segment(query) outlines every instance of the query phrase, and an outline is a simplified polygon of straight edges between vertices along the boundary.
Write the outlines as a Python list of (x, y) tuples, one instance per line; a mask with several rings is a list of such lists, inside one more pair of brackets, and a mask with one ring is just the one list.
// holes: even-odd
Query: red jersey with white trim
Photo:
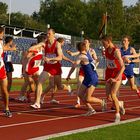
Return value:
[(112, 70), (116, 69), (120, 69), (120, 64), (118, 60), (115, 56), (115, 52), (118, 48), (118, 50), (120, 49), (115, 46), (112, 51), (113, 52), (109, 53), (109, 49), (107, 48), (105, 51), (106, 61), (107, 69), (111, 69)]
[[(62, 71), (61, 69), (61, 65), (59, 61), (51, 61), (49, 62), (45, 62), (44, 65), (44, 71), (46, 71), (52, 75), (61, 75)], [(57, 49), (57, 40), (54, 40), (54, 42), (50, 47), (48, 41), (46, 41), (45, 50), (45, 57), (50, 58), (54, 58), (58, 56)]]
[(39, 71), (39, 67), (41, 64), (42, 59), (43, 55), (42, 50), (40, 51), (34, 51), (34, 56), (33, 56), (30, 58), (29, 59), (26, 66), (26, 72), (28, 75), (32, 75), (38, 72)]
[(106, 67), (106, 72), (105, 76), (106, 74), (105, 79), (107, 80), (111, 78), (115, 78), (118, 73), (119, 72), (121, 68), (120, 64), (118, 60), (115, 56), (115, 51), (120, 49), (115, 46), (112, 50), (112, 51), (110, 54), (108, 47), (105, 51), (106, 63), (107, 69)]
[(0, 79), (5, 79), (6, 77), (6, 72), (3, 59), (4, 59), (3, 45), (3, 42), (1, 40), (0, 45)]

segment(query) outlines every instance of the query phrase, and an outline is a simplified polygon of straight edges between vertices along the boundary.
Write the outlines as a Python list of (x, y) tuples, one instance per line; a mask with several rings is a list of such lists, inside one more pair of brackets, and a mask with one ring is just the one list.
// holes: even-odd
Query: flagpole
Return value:
[(107, 17), (108, 13), (106, 11), (105, 18), (105, 35), (107, 35)]
[(9, 0), (9, 26), (11, 23), (11, 0)]

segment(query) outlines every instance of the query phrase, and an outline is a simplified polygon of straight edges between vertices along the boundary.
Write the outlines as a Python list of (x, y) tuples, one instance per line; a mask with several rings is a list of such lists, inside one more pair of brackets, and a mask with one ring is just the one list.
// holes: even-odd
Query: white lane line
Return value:
[(23, 114), (29, 116), (33, 116), (44, 117), (42, 116), (47, 117), (54, 117), (52, 118), (56, 117), (54, 118), (58, 117), (58, 116), (46, 114), (39, 114), (41, 115), (37, 114), (35, 114), (31, 113), (33, 114), (27, 113), (17, 113), (18, 115), (22, 115)]
[(34, 138), (27, 139), (30, 140), (46, 140), (51, 138), (62, 137), (60, 136), (65, 136), (69, 135), (83, 132), (90, 131), (103, 128), (113, 126), (124, 124), (132, 122), (139, 121), (140, 120), (140, 116), (139, 118), (131, 119), (122, 121), (119, 123), (112, 123), (106, 124), (95, 126), (89, 127), (78, 129), (67, 131), (54, 134), (50, 135), (43, 136)]
[[(66, 119), (75, 118), (81, 117), (85, 115), (86, 114), (78, 114), (80, 115), (75, 115), (71, 116), (61, 117), (49, 119), (38, 120), (36, 121), (31, 121), (22, 123), (18, 123), (6, 125), (1, 125), (0, 128), (6, 128), (10, 127), (19, 126), (25, 125), (32, 124), (40, 123), (53, 121)], [(94, 115), (98, 114), (102, 114), (112, 112), (114, 112), (114, 110), (110, 110), (110, 111), (103, 112), (99, 112)], [(130, 108), (126, 108), (126, 110), (136, 109), (140, 108), (140, 107), (132, 107)]]
[[(64, 96), (62, 97), (68, 96), (70, 95), (66, 92), (68, 91), (59, 91), (55, 93), (57, 98), (57, 96), (59, 97)], [(105, 89), (103, 90), (95, 90), (94, 95), (103, 94), (105, 94)], [(122, 94), (126, 93), (127, 94), (126, 92), (133, 92), (130, 94), (135, 94), (135, 92), (128, 89), (126, 90), (121, 90), (120, 93)], [(17, 95), (17, 96), (20, 94), (16, 93), (12, 93), (9, 95)], [(47, 97), (50, 97), (50, 95), (48, 95), (52, 92), (48, 92), (50, 93), (46, 94)], [(76, 92), (75, 89), (74, 92)], [(58, 93), (60, 95), (57, 95)], [(20, 92), (19, 91), (19, 93), (20, 93)], [(63, 95), (64, 94), (66, 95)]]
[[(34, 112), (47, 111), (54, 110), (65, 109), (74, 108), (74, 106), (72, 105), (68, 105), (70, 106), (60, 107), (49, 108), (47, 109), (48, 108), (44, 109), (40, 109), (36, 110), (38, 109), (34, 110), (36, 109), (30, 110), (16, 111), (12, 113), (29, 113)], [(125, 103), (134, 102), (135, 101), (139, 101), (140, 99), (137, 99), (133, 100), (129, 100), (125, 101)], [(99, 104), (91, 104), (94, 106), (99, 106)], [(110, 102), (106, 105), (112, 104), (112, 102)], [(82, 107), (86, 105), (81, 105), (81, 107)], [(61, 105), (63, 105), (62, 103)], [(65, 103), (64, 105), (66, 105)]]
[[(61, 103), (62, 102), (67, 102), (65, 101), (71, 102), (72, 101), (76, 101), (76, 100), (76, 96), (72, 96), (74, 97), (75, 97), (75, 98), (69, 99), (61, 99), (60, 101), (60, 105)], [(30, 105), (32, 103), (28, 103), (24, 102), (26, 103), (20, 102), (15, 104), (13, 103), (8, 104), (11, 106), (22, 105), (29, 104)], [(130, 97), (139, 97), (136, 95), (123, 95), (119, 96), (119, 98)], [(106, 96), (102, 96), (104, 97), (100, 97), (102, 98), (106, 98)], [(49, 101), (45, 102), (43, 103), (49, 103)], [(46, 98), (43, 100), (48, 100)], [(136, 100), (137, 100), (137, 99), (136, 98)], [(140, 100), (140, 99), (139, 98), (139, 100)]]

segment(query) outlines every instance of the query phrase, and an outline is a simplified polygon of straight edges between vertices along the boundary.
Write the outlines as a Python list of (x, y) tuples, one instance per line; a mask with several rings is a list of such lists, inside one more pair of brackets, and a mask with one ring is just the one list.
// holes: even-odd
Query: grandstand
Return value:
[[(17, 51), (15, 52), (11, 52), (12, 56), (12, 60), (14, 64), (20, 64), (22, 55), (22, 52), (27, 50), (31, 45), (32, 43), (36, 43), (36, 39), (34, 35), (35, 34), (46, 34), (41, 31), (35, 31), (31, 29), (26, 29), (24, 28), (6, 25), (0, 25), (3, 26), (5, 29), (5, 34), (8, 35), (12, 35), (14, 38), (14, 43), (15, 43), (17, 47)], [(65, 40), (65, 45), (63, 47), (63, 52), (65, 56), (73, 60), (75, 60), (75, 57), (72, 57), (66, 53), (66, 50), (76, 51), (76, 44), (81, 41), (81, 38), (79, 37), (73, 37), (69, 35), (60, 34), (56, 33), (56, 38), (61, 37), (63, 37)], [(102, 57), (101, 49), (102, 47), (99, 41), (93, 41), (92, 45), (90, 46), (94, 48), (97, 54), (100, 61), (98, 68), (103, 69), (105, 66), (105, 61), (103, 55)], [(63, 60), (62, 62), (62, 66), (65, 67), (70, 67), (71, 65), (72, 64), (68, 62)], [(18, 32), (18, 34), (14, 34), (17, 32)]]
[[(17, 51), (15, 52), (11, 52), (13, 57), (12, 59), (14, 64), (19, 64), (21, 62), (22, 52), (27, 50), (31, 45), (32, 43), (36, 43), (36, 39), (32, 38), (18, 37), (14, 37), (14, 42), (17, 46)], [(104, 68), (105, 61), (101, 53), (101, 50), (97, 48), (95, 48), (96, 53), (97, 53), (100, 60), (99, 67), (100, 68)], [(63, 52), (65, 56), (73, 60), (75, 60), (75, 57), (72, 57), (66, 53), (67, 49), (68, 51), (70, 47), (70, 44), (65, 43), (65, 45), (63, 47)], [(71, 63), (64, 60), (62, 62), (62, 66), (66, 67), (70, 67), (71, 65)], [(73, 46), (70, 50), (74, 52), (76, 51), (76, 48), (74, 47)]]

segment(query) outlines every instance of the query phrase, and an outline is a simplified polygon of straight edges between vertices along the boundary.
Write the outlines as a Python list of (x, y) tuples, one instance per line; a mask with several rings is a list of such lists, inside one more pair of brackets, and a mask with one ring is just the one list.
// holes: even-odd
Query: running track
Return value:
[[(68, 95), (64, 92), (60, 93), (56, 93), (56, 99), (60, 101), (60, 105), (53, 105), (48, 103), (47, 101), (49, 101), (50, 97), (46, 96), (45, 100), (46, 102), (42, 107), (41, 109), (37, 110), (30, 108), (30, 104), (26, 103), (10, 102), (10, 109), (11, 109), (13, 113), (13, 117), (11, 118), (5, 118), (1, 112), (0, 117), (0, 138), (6, 140), (8, 140), (12, 138), (12, 140), (22, 140), (36, 138), (41, 137), (42, 140), (44, 138), (41, 136), (51, 136), (64, 132), (69, 132), (73, 130), (81, 130), (86, 128), (109, 124), (112, 124), (114, 120), (114, 111), (110, 110), (111, 103), (108, 103), (108, 110), (105, 112), (101, 112), (101, 108), (100, 105), (94, 104), (93, 105), (97, 112), (98, 113), (94, 115), (89, 117), (82, 116), (87, 111), (85, 107), (83, 106), (79, 109), (74, 109), (73, 106), (74, 105), (76, 100), (75, 95), (71, 96)], [(122, 121), (132, 119), (138, 118), (139, 120), (140, 114), (140, 100), (135, 93), (126, 88), (122, 88), (120, 92), (120, 99), (125, 101), (126, 115), (122, 116)], [(96, 89), (95, 93), (94, 94), (96, 97), (105, 98), (105, 93), (104, 89)], [(10, 94), (14, 97), (19, 93), (15, 92)], [(1, 108), (0, 108), (1, 111), (3, 109)], [(46, 138), (48, 137), (43, 137)]]

